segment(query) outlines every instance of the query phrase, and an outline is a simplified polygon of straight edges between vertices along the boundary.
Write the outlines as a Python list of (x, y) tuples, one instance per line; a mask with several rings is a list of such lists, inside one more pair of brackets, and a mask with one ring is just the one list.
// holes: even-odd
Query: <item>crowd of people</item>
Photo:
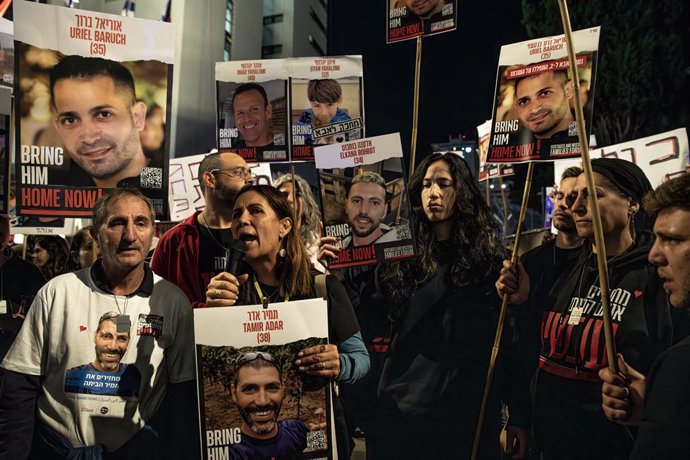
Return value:
[[(304, 378), (337, 388), (332, 406), (337, 458), (350, 458), (354, 436), (364, 433), (367, 459), (470, 458), (502, 299), (507, 296), (509, 307), (493, 386), (487, 401), (477, 458), (550, 459), (677, 459), (690, 457), (690, 352), (690, 267), (690, 174), (668, 181), (654, 190), (640, 167), (619, 159), (593, 159), (595, 190), (589, 190), (581, 168), (566, 169), (553, 197), (556, 238), (522, 255), (515, 266), (496, 234), (496, 224), (469, 166), (458, 155), (434, 153), (421, 160), (408, 185), (416, 257), (391, 262), (328, 270), (342, 246), (332, 237), (322, 237), (321, 219), (310, 185), (296, 174), (278, 178), (273, 185), (257, 185), (245, 160), (234, 152), (210, 153), (199, 165), (198, 178), (206, 206), (161, 236), (149, 266), (145, 261), (153, 239), (154, 215), (151, 202), (136, 189), (117, 189), (95, 203), (92, 226), (74, 235), (70, 244), (56, 236), (31, 238), (32, 266), (7, 247), (9, 223), (2, 219), (0, 335), (4, 358), (0, 372), (0, 458), (196, 458), (200, 454), (192, 309), (272, 303), (289, 308), (291, 301), (319, 297), (318, 279), (325, 273), (329, 343), (302, 349), (293, 363)], [(282, 370), (268, 353), (245, 353), (238, 358), (229, 396), (240, 409), (242, 441), (235, 453), (241, 458), (291, 458), (304, 447), (305, 424), (277, 420), (285, 393)], [(354, 246), (378, 228), (388, 197), (375, 172), (361, 171), (348, 189)], [(619, 373), (608, 370), (597, 257), (607, 256), (611, 315)], [(246, 246), (243, 261), (237, 273), (225, 272), (227, 247), (238, 239)], [(591, 194), (596, 194), (602, 218), (603, 248), (594, 239)], [(265, 379), (261, 391), (250, 381), (256, 374)], [(102, 379), (120, 382), (114, 386), (98, 386)], [(97, 396), (121, 396), (108, 401)]]

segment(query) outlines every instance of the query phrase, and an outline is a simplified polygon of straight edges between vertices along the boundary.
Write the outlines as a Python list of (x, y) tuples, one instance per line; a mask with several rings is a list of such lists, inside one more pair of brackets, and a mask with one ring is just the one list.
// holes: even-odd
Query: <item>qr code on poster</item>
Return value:
[(140, 174), (140, 188), (162, 188), (162, 179), (163, 177), (162, 168), (144, 167)]

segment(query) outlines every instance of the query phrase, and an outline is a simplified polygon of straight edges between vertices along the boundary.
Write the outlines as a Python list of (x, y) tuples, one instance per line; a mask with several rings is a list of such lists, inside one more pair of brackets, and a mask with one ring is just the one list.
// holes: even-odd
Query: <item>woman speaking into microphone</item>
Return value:
[[(206, 293), (209, 307), (264, 304), (268, 303), (277, 305), (286, 302), (285, 308), (289, 308), (289, 301), (316, 297), (315, 284), (315, 273), (312, 269), (308, 253), (299, 235), (295, 232), (292, 208), (284, 195), (272, 186), (264, 185), (249, 185), (240, 190), (236, 197), (232, 213), (232, 236), (246, 244), (245, 263), (238, 274), (223, 272), (211, 279)], [(351, 383), (363, 377), (369, 369), (369, 358), (359, 331), (359, 325), (344, 287), (335, 277), (327, 276), (329, 344), (308, 348), (299, 353), (295, 365), (307, 375), (322, 377), (342, 383)], [(334, 405), (339, 455), (348, 459), (349, 451), (347, 432), (340, 406), (336, 401)]]

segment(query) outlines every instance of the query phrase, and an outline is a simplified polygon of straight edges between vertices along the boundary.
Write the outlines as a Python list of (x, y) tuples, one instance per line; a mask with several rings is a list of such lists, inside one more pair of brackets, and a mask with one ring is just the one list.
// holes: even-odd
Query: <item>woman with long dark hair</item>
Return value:
[(35, 237), (32, 254), (33, 262), (41, 271), (47, 281), (57, 276), (66, 272), (69, 256), (69, 248), (66, 241), (62, 237), (55, 235), (43, 235)]
[[(433, 153), (420, 163), (409, 183), (409, 196), (412, 207), (411, 221), (416, 239), (416, 258), (390, 264), (382, 269), (380, 284), (390, 304), (395, 333), (381, 379), (379, 390), (389, 423), (383, 439), (382, 456), (390, 459), (425, 458), (469, 458), (494, 335), (499, 304), (491, 282), (499, 271), (505, 251), (494, 235), (495, 224), (475, 179), (464, 160), (454, 154)], [(485, 421), (480, 458), (498, 458), (499, 410), (498, 401), (492, 397)]]
[[(209, 307), (259, 304), (267, 302), (271, 304), (316, 297), (314, 277), (307, 251), (293, 225), (294, 221), (292, 208), (283, 193), (269, 185), (247, 185), (236, 196), (232, 213), (232, 237), (246, 243), (245, 263), (238, 276), (223, 271), (211, 280), (206, 293)], [(348, 297), (342, 284), (333, 276), (327, 276), (329, 344), (303, 350), (296, 364), (305, 374), (328, 379), (342, 383), (351, 383), (363, 377), (369, 369), (369, 358), (363, 343), (356, 318)], [(347, 432), (339, 403), (335, 397), (334, 403), (336, 418), (338, 456), (349, 458), (349, 449)]]

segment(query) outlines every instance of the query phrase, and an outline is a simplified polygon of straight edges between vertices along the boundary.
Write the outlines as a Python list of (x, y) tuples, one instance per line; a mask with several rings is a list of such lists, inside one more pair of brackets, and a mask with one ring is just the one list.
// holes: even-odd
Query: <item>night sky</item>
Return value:
[[(470, 139), (476, 139), (476, 127), (491, 116), (498, 58), (501, 45), (526, 40), (526, 33), (521, 23), (521, 2), (517, 0), (501, 0), (490, 2), (461, 1), (458, 7), (459, 24), (457, 30), (423, 39), (420, 97), (419, 132), (417, 148), (417, 161), (430, 153), (430, 143), (447, 142), (449, 135), (456, 137), (463, 133)], [(393, 132), (401, 132), (405, 156), (409, 155), (411, 133), (416, 39), (386, 45), (386, 2), (381, 0), (329, 0), (328, 55), (363, 54), (364, 65), (366, 135), (372, 136)]]

